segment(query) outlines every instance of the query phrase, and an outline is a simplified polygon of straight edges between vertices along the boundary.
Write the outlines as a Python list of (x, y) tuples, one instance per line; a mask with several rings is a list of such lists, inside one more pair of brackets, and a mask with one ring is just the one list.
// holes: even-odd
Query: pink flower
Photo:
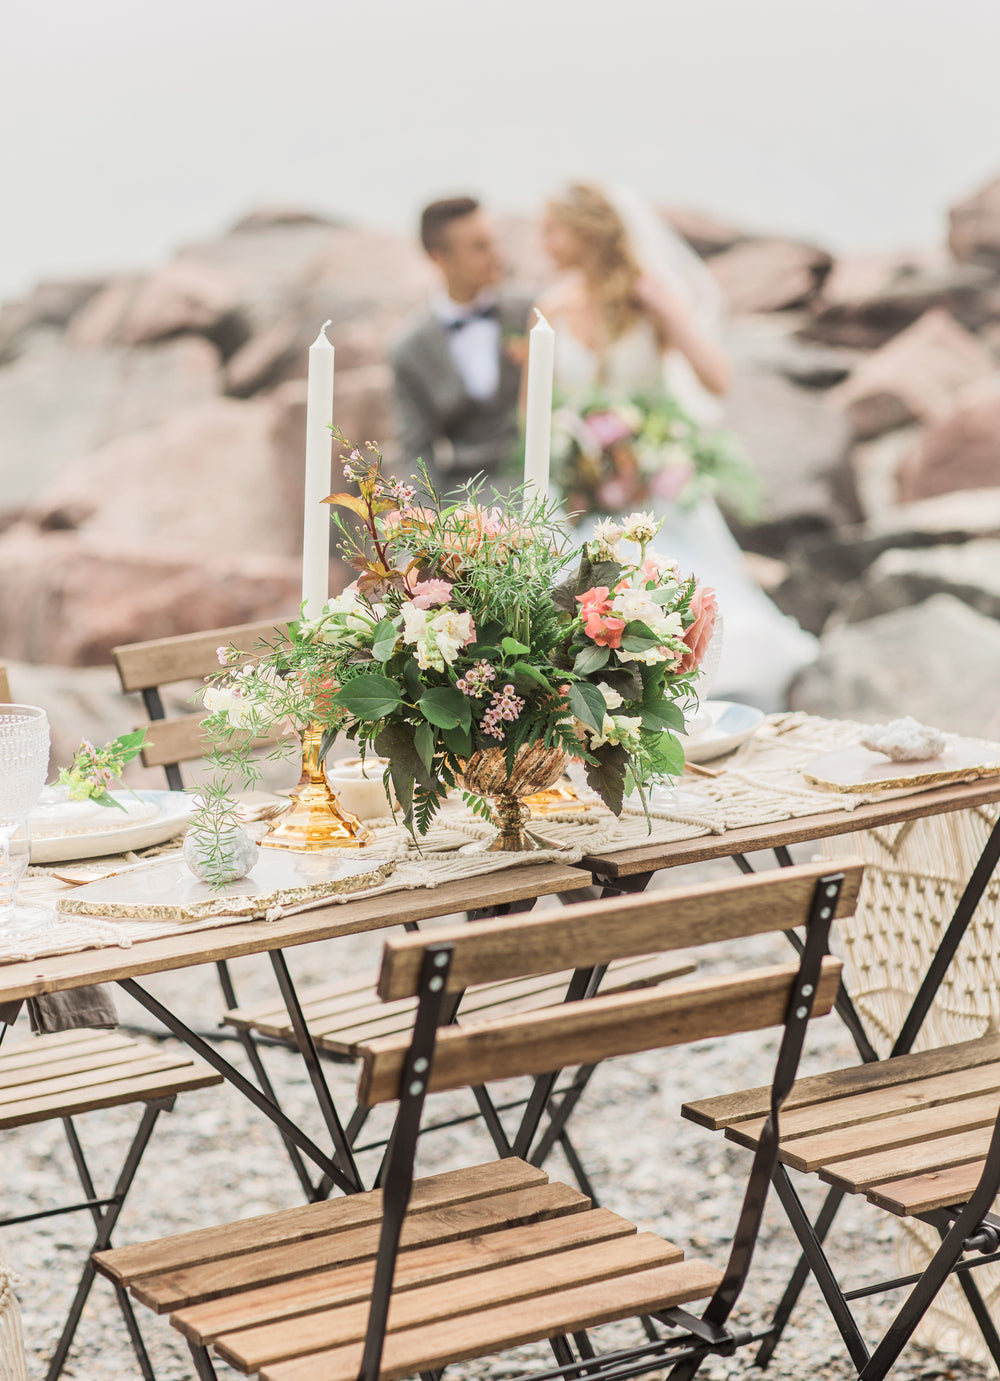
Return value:
[(626, 625), (625, 620), (611, 616), (610, 587), (595, 587), (576, 597), (582, 606), (581, 613), (585, 633), (598, 646), (604, 646), (615, 649), (620, 647), (622, 635)]
[(683, 633), (683, 640), (689, 650), (674, 668), (675, 673), (682, 674), (700, 666), (706, 654), (713, 635), (717, 613), (717, 598), (713, 588), (705, 586), (698, 586), (691, 601), (691, 612), (695, 615), (694, 620)]
[(427, 610), (436, 605), (443, 605), (450, 602), (453, 588), (452, 583), (442, 579), (433, 578), (425, 581), (419, 581), (413, 584), (411, 598), (416, 608)]
[(619, 414), (612, 411), (589, 413), (584, 419), (584, 424), (602, 449), (631, 437), (632, 431)]
[(596, 496), (600, 507), (611, 512), (618, 512), (626, 506), (629, 500), (629, 491), (625, 484), (617, 479), (608, 479), (599, 485)]

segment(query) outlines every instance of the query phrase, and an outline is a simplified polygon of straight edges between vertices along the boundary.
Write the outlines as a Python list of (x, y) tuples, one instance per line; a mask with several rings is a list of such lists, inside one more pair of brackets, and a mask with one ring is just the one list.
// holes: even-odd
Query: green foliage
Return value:
[(125, 810), (125, 806), (112, 795), (108, 788), (114, 780), (120, 778), (125, 766), (140, 754), (145, 743), (147, 730), (143, 728), (120, 736), (97, 749), (87, 740), (82, 741), (71, 761), (70, 767), (61, 769), (58, 780), (59, 784), (66, 787), (70, 799), (79, 801), (90, 800), (103, 807)]

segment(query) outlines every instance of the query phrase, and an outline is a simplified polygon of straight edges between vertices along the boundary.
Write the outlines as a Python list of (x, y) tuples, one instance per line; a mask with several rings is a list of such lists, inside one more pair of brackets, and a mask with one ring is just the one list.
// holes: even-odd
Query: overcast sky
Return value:
[(384, 225), (408, 227), (420, 202), (443, 190), (473, 188), (500, 205), (529, 208), (565, 176), (590, 174), (630, 182), (661, 199), (708, 208), (760, 227), (808, 234), (837, 247), (878, 247), (931, 241), (941, 234), (947, 204), (1000, 172), (1000, 0), (168, 0), (6, 0), (0, 59), (0, 294), (21, 290), (39, 275), (151, 263), (182, 241), (215, 232), (257, 202), (296, 202)]

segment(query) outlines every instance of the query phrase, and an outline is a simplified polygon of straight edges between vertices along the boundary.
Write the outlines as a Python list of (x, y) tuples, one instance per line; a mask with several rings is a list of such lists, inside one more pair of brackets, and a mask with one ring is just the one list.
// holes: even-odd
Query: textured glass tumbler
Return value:
[(28, 818), (41, 795), (48, 769), (50, 746), (49, 726), (44, 710), (25, 705), (5, 705), (0, 708), (0, 949), (42, 935), (56, 924), (56, 911), (42, 905), (17, 902), (17, 888), (29, 861), (30, 849)]

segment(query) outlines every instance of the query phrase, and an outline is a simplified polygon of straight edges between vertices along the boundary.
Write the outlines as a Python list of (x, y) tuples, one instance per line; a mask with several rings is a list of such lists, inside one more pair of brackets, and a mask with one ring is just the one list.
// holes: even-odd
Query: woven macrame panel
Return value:
[[(933, 957), (957, 903), (997, 819), (998, 807), (994, 806), (942, 815), (823, 841), (823, 856), (832, 859), (849, 854), (866, 860), (866, 873), (855, 917), (837, 927), (836, 947), (845, 961), (845, 982), (879, 1056), (886, 1056)], [(987, 888), (915, 1044), (916, 1050), (934, 1048), (1000, 1031), (1000, 878), (994, 876)], [(943, 1288), (916, 1335), (923, 1343), (982, 1362), (990, 1360), (962, 1290), (953, 1277)], [(898, 1222), (896, 1245), (902, 1273), (923, 1270), (940, 1240), (931, 1228), (907, 1218)], [(1000, 1265), (986, 1265), (973, 1274), (994, 1319), (1000, 1315)]]

